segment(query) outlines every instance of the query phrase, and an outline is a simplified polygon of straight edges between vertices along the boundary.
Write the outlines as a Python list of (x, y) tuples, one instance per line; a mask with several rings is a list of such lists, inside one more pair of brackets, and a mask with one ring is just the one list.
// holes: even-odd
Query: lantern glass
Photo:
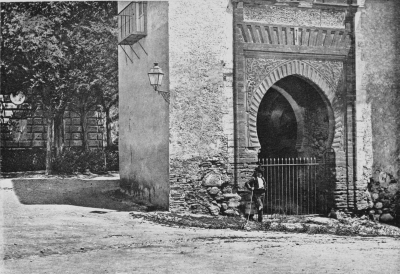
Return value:
[(152, 68), (148, 74), (149, 79), (150, 83), (154, 88), (156, 90), (158, 86), (160, 86), (162, 83), (163, 78), (164, 74), (161, 69), (158, 65), (158, 63), (154, 63), (154, 67)]

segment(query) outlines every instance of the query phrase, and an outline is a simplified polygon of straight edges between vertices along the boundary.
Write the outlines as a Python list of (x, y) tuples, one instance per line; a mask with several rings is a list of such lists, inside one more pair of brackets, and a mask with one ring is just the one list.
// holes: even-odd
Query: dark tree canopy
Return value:
[(51, 141), (54, 137), (54, 121), (61, 117), (66, 109), (89, 109), (99, 105), (109, 107), (116, 104), (117, 92), (117, 2), (36, 2), (14, 3), (1, 3), (1, 93), (6, 94), (22, 92), (26, 95), (27, 101), (32, 107), (40, 106), (47, 121), (48, 129), (47, 147), (49, 152), (48, 160), (51, 161)]

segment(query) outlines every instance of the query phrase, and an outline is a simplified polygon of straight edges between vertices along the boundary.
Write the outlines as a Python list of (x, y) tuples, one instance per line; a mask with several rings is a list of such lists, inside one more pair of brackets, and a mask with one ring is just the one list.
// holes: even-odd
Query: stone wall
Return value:
[[(230, 199), (237, 199), (236, 195), (226, 199), (223, 195), (232, 192), (232, 183), (233, 173), (229, 163), (233, 161), (233, 145), (232, 46), (232, 12), (226, 0), (189, 1), (178, 0), (169, 2), (169, 33), (170, 53), (169, 51), (171, 100), (170, 111), (170, 181), (171, 185), (170, 204), (170, 211), (185, 211), (209, 213), (215, 214), (221, 211), (228, 210)], [(230, 203), (232, 206), (238, 203)]]
[[(3, 129), (7, 126), (3, 126), (1, 134), (1, 148), (12, 149), (19, 148), (44, 147), (46, 146), (47, 132), (46, 122), (40, 110), (38, 110), (33, 116), (32, 118), (13, 120), (13, 127), (7, 127), (12, 130), (9, 132)], [(65, 147), (77, 147), (82, 146), (82, 128), (80, 124), (80, 119), (78, 114), (67, 110), (64, 114), (64, 127)], [(88, 113), (86, 134), (88, 138), (88, 146), (91, 148), (99, 148), (103, 147), (103, 134), (105, 130), (103, 120), (100, 113), (93, 111)]]
[[(357, 94), (356, 108), (357, 112), (357, 165), (358, 185), (361, 190), (365, 190), (372, 177), (374, 183), (379, 182), (379, 174), (385, 173), (391, 185), (398, 184), (400, 176), (400, 74), (400, 1), (361, 1), (365, 3), (365, 7), (361, 8), (356, 19), (356, 68), (357, 80), (356, 84)], [(363, 208), (367, 206), (364, 200), (359, 198), (358, 208)], [(384, 194), (388, 187), (394, 188), (388, 184), (380, 187)]]

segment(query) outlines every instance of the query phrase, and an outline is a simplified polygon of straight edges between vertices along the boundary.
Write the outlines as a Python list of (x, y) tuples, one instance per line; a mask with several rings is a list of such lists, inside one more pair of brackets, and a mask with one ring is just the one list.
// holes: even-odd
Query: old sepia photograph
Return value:
[(0, 42), (0, 274), (95, 274), (99, 273), (122, 274), (139, 273), (150, 274), (293, 273), (400, 274), (400, 0), (179, 0), (145, 1), (0, 1)]

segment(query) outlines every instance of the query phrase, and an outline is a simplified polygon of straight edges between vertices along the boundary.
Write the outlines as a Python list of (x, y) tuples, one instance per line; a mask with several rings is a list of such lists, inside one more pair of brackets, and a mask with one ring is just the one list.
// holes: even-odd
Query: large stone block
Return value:
[(82, 127), (80, 126), (70, 126), (69, 128), (69, 132), (72, 132), (70, 133), (75, 132), (82, 132)]
[(41, 133), (34, 133), (33, 136), (34, 140), (42, 140), (43, 136), (43, 134)]
[(36, 140), (32, 142), (32, 145), (35, 147), (44, 147), (46, 143), (44, 142), (46, 141), (38, 141)]
[(100, 147), (101, 145), (100, 141), (96, 140), (89, 140), (88, 143), (89, 146), (92, 147)]
[(34, 118), (33, 121), (34, 126), (35, 125), (39, 125), (43, 124), (43, 119), (41, 118)]
[(27, 148), (31, 146), (31, 141), (20, 141), (19, 143), (19, 147), (22, 147)]
[(32, 126), (32, 132), (34, 133), (45, 132), (45, 128), (42, 126), (41, 126), (35, 125), (37, 126)]
[(87, 118), (87, 123), (89, 126), (93, 126), (98, 125), (97, 123), (97, 119), (93, 118), (89, 118), (88, 120)]
[(70, 141), (70, 146), (82, 146), (82, 141), (80, 140), (74, 140)]
[(202, 185), (208, 187), (218, 187), (222, 185), (221, 176), (222, 175), (212, 172), (205, 175), (202, 181)]
[(96, 126), (88, 126), (87, 128), (87, 132), (94, 133), (94, 132), (98, 132), (98, 127)]
[(81, 134), (79, 133), (72, 133), (71, 136), (72, 138), (70, 139), (76, 140), (80, 140), (81, 138)]
[(91, 140), (97, 140), (97, 133), (88, 133), (88, 139)]

